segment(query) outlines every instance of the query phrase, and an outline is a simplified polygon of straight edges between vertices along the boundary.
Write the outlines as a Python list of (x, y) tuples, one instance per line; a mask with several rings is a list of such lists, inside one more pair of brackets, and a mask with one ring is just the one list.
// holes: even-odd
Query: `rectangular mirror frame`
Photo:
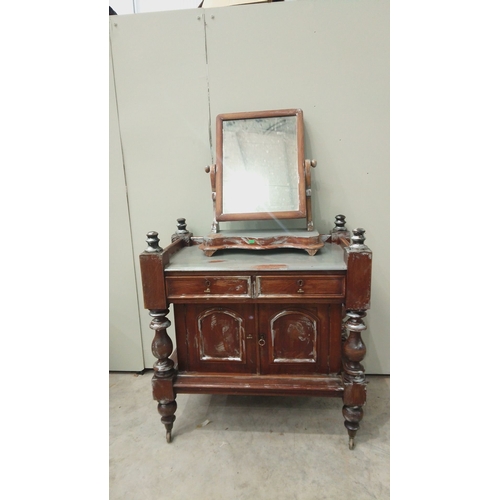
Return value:
[[(278, 219), (298, 219), (307, 217), (304, 165), (304, 137), (303, 114), (301, 109), (286, 109), (284, 110), (279, 110), (252, 112), (231, 113), (218, 115), (216, 119), (216, 161), (215, 184), (215, 217), (216, 221), (236, 221), (255, 220)], [(297, 148), (298, 156), (297, 160), (298, 172), (298, 210), (275, 212), (230, 213), (223, 213), (223, 126), (223, 122), (227, 120), (231, 120), (278, 117), (284, 117), (287, 116), (296, 116), (297, 120)]]

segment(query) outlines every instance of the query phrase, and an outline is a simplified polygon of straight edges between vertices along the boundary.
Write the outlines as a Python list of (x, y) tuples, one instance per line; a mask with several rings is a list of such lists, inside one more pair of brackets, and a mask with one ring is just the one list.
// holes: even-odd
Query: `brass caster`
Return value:
[(171, 431), (167, 431), (166, 438), (167, 443), (171, 443), (172, 441)]
[(354, 444), (354, 439), (355, 438), (351, 437), (349, 439), (349, 449), (352, 450), (353, 450), (355, 445)]

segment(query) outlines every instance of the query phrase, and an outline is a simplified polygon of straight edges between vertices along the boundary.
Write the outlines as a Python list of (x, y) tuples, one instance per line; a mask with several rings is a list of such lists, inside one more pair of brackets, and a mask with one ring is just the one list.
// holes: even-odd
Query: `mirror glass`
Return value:
[(232, 118), (228, 114), (221, 121), (221, 160), (218, 166), (221, 191), (221, 202), (219, 220), (233, 220), (257, 218), (294, 218), (303, 217), (304, 205), (301, 193), (304, 187), (303, 180), (302, 124), (299, 120), (298, 109), (287, 115), (277, 116), (261, 116), (241, 118)]

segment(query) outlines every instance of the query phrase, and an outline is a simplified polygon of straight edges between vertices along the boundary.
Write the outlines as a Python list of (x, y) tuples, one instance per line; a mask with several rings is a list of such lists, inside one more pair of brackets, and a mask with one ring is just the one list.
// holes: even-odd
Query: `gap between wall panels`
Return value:
[(207, 40), (207, 25), (204, 12), (203, 14), (201, 14), (204, 27), (205, 54), (206, 68), (207, 93), (208, 105), (208, 133), (210, 149), (211, 159), (211, 163), (215, 164), (213, 143), (212, 137), (211, 116), (210, 88), (209, 73), (208, 51)]
[[(125, 166), (125, 157), (123, 145), (119, 108), (118, 103), (116, 83), (114, 57), (112, 48), (111, 37), (109, 41), (110, 47), (110, 55), (113, 78), (114, 97), (116, 106), (117, 124), (120, 143), (121, 163), (124, 178), (125, 192), (125, 198), (127, 210), (128, 225), (130, 242), (133, 254), (136, 255), (136, 251), (134, 247), (134, 242), (132, 236), (132, 231), (130, 207), (128, 189), (127, 176)], [(138, 317), (140, 318), (140, 303), (138, 291), (140, 289), (140, 285), (137, 280), (137, 274), (136, 261), (134, 258), (132, 262), (133, 268), (133, 274), (135, 286), (135, 302), (136, 304)], [(139, 328), (141, 348), (141, 353), (143, 366), (146, 367), (146, 360), (144, 354), (144, 348), (141, 322), (139, 320)]]

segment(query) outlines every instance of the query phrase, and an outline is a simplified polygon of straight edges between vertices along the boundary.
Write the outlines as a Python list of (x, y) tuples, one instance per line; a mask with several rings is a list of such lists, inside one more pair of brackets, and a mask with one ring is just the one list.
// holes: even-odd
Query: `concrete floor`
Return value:
[(151, 370), (144, 374), (110, 373), (110, 500), (192, 500), (247, 500), (305, 500), (340, 499), (344, 500), (389, 499), (389, 377), (369, 376), (368, 399), (354, 450), (349, 450), (347, 432), (343, 426), (341, 398), (325, 398), (200, 395), (179, 395), (172, 444), (166, 444), (165, 431), (151, 395)]

